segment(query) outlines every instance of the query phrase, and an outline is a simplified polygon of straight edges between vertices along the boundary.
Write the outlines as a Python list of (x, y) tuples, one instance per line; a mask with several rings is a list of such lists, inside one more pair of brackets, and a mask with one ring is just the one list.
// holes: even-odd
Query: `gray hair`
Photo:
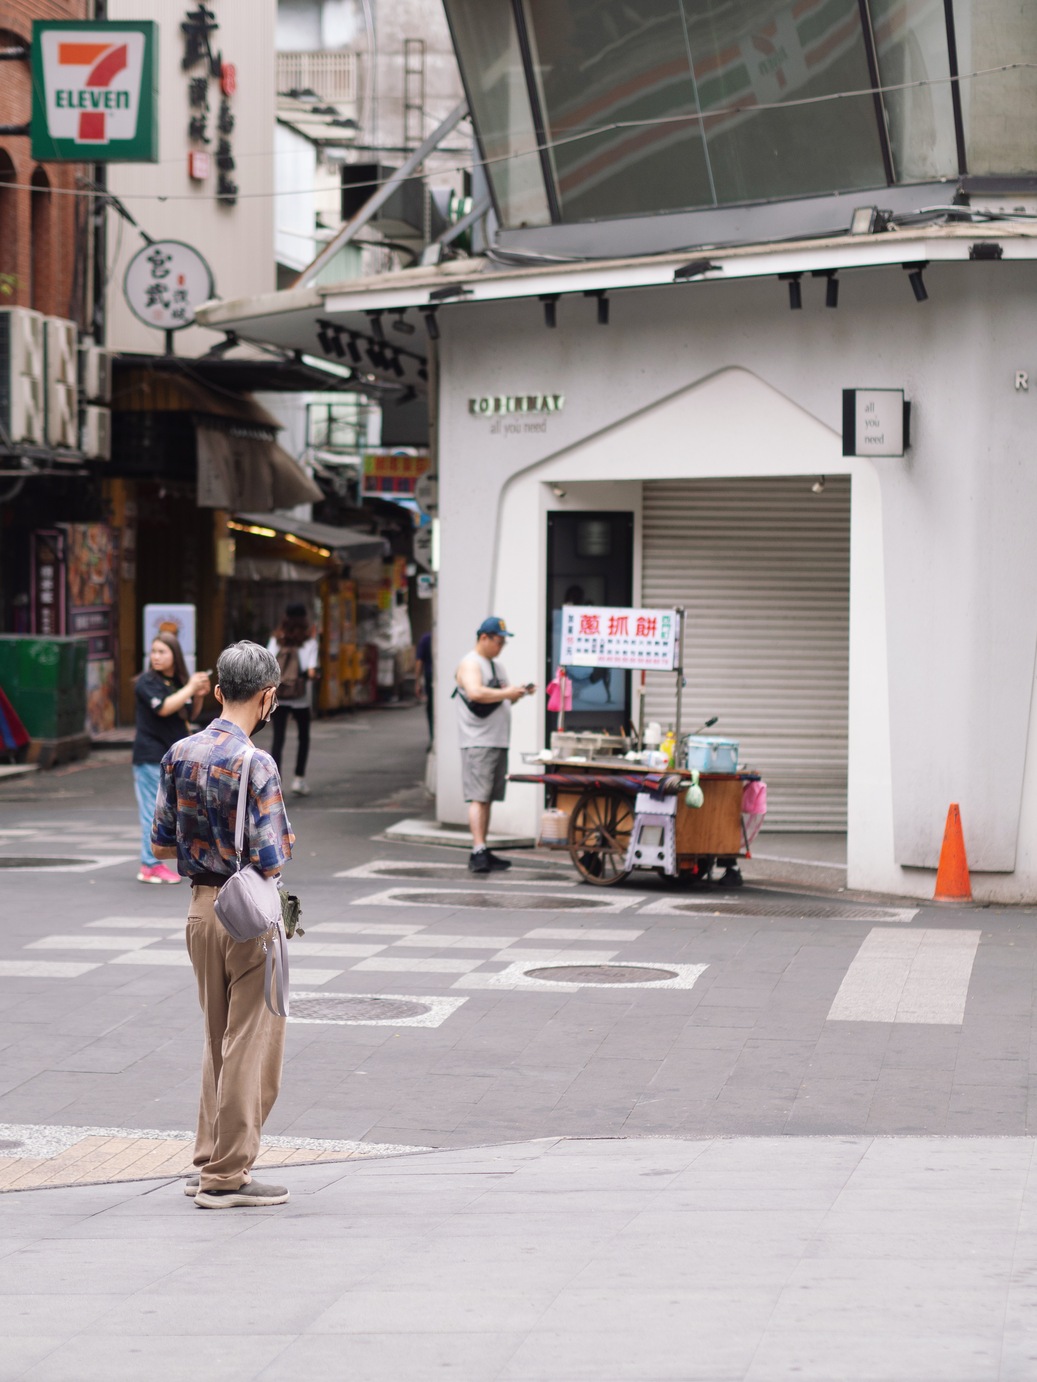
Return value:
[(217, 661), (216, 675), (225, 703), (246, 703), (260, 692), (278, 686), (281, 679), (281, 672), (275, 656), (265, 648), (254, 642), (242, 640), (224, 649)]

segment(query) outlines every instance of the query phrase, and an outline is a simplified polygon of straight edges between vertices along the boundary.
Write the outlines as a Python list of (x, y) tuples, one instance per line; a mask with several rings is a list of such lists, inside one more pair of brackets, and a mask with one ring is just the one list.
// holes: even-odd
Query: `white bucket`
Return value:
[(548, 808), (541, 813), (538, 844), (546, 845), (557, 845), (567, 843), (570, 817), (568, 812), (555, 808)]

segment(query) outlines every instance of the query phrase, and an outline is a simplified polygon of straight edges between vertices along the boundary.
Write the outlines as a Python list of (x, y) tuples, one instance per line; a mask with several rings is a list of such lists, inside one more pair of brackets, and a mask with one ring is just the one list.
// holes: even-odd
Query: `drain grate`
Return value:
[(80, 866), (93, 863), (93, 859), (59, 857), (0, 857), (0, 869), (44, 869), (60, 867)]
[(513, 893), (508, 894), (472, 891), (400, 891), (396, 895), (396, 899), (415, 905), (425, 905), (505, 910), (526, 910), (556, 912), (563, 911), (616, 910), (612, 899), (598, 899), (582, 894), (578, 896)]
[(672, 980), (678, 977), (678, 971), (663, 968), (614, 965), (573, 965), (551, 966), (526, 970), (525, 975), (529, 978), (555, 982), (608, 985), (617, 984), (640, 984)]
[(828, 903), (802, 901), (794, 903), (749, 899), (728, 903), (719, 903), (715, 900), (689, 901), (674, 901), (667, 907), (667, 911), (715, 916), (764, 917), (802, 919), (857, 920), (876, 922), (899, 922), (905, 919), (904, 910), (851, 905), (834, 902)]
[(429, 1005), (410, 1000), (372, 996), (346, 996), (322, 995), (318, 997), (292, 997), (290, 1006), (291, 1018), (313, 1022), (346, 1023), (393, 1022), (425, 1016), (432, 1010)]

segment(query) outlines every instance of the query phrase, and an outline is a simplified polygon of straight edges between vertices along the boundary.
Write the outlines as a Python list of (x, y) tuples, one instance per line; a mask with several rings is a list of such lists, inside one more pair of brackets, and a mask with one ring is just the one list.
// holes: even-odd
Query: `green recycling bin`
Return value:
[(32, 739), (52, 740), (82, 734), (85, 730), (87, 695), (87, 639), (71, 637), (40, 637), (32, 635), (0, 635), (0, 684)]

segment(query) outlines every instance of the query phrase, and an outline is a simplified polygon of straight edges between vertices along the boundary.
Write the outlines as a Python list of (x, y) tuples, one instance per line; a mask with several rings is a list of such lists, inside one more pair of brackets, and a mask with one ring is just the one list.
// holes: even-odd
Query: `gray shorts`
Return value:
[(505, 795), (508, 753), (507, 748), (491, 747), (470, 747), (461, 749), (463, 794), (466, 802), (488, 803), (503, 800)]

